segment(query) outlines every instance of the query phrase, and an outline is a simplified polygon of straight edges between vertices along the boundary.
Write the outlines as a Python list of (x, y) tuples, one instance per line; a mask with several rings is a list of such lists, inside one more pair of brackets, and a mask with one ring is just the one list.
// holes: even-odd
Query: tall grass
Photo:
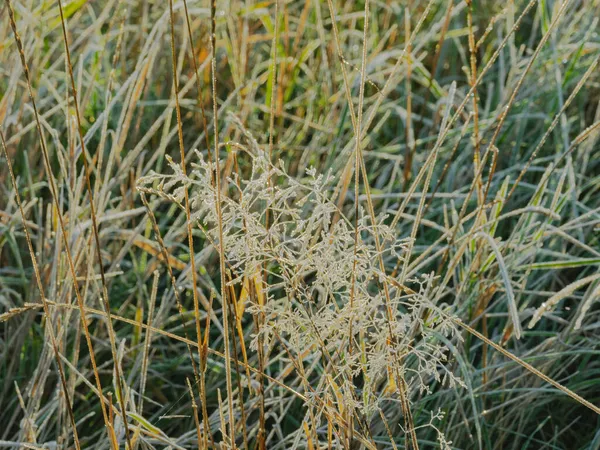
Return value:
[(600, 336), (598, 299), (600, 295), (600, 3), (596, 0), (348, 2), (334, 1), (208, 2), (170, 0), (166, 2), (43, 2), (4, 0), (0, 16), (0, 448), (108, 448), (349, 449), (600, 449)]

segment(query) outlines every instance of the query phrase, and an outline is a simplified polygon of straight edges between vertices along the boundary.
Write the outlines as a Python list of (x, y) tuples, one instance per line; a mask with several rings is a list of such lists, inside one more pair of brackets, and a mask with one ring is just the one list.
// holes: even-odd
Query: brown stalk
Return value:
[(388, 421), (387, 420), (383, 412), (379, 407), (378, 411), (383, 422), (387, 433), (391, 443), (394, 450), (397, 450), (397, 447), (395, 443), (394, 437), (389, 427)]
[[(270, 162), (272, 161), (274, 141), (274, 129), (275, 107), (277, 88), (277, 64), (279, 33), (279, 0), (275, 0), (275, 27), (271, 45), (271, 65), (270, 69), (272, 82), (270, 95), (269, 116), (269, 128), (268, 157)], [(260, 409), (259, 416), (259, 430), (257, 438), (257, 446), (259, 450), (265, 450), (266, 425), (265, 412), (265, 408), (264, 387), (262, 377), (260, 377), (259, 398)], [(259, 360), (259, 367), (262, 372), (264, 368), (264, 340), (260, 328), (264, 325), (265, 319), (264, 314), (262, 310), (255, 322), (257, 326), (257, 332), (259, 336), (258, 346), (260, 350), (258, 354)], [(268, 205), (265, 211), (265, 228), (269, 230), (270, 210)], [(265, 262), (261, 282), (267, 283), (267, 267)], [(268, 182), (269, 187), (272, 188), (272, 181), (270, 176)]]
[[(72, 91), (77, 123), (78, 132), (81, 145), (81, 155), (84, 165), (86, 184), (90, 202), (90, 210), (92, 222), (92, 230), (94, 237), (96, 247), (102, 287), (103, 293), (102, 298), (104, 307), (108, 314), (110, 311), (109, 299), (102, 258), (94, 200), (93, 190), (91, 185), (90, 176), (90, 168), (87, 159), (86, 151), (81, 122), (78, 97), (73, 71), (62, 2), (59, 0), (58, 3), (67, 60), (67, 65)], [(115, 376), (117, 380), (116, 386), (125, 430), (125, 435), (128, 447), (132, 449), (126, 412), (126, 400), (123, 393), (121, 374), (117, 354), (114, 329), (113, 330), (112, 321), (108, 318), (107, 323), (112, 355), (114, 363)]]
[(190, 21), (187, 3), (187, 0), (183, 0), (186, 23), (190, 43), (193, 66), (196, 77), (196, 83), (198, 99), (198, 103), (200, 104), (202, 120), (207, 150), (209, 161), (211, 158), (210, 143), (209, 139), (207, 122), (202, 94), (202, 88), (200, 82), (200, 75), (198, 65), (196, 58), (196, 54)]
[[(356, 157), (360, 164), (356, 166), (356, 171), (362, 170), (369, 213), (374, 227), (377, 222), (371, 197), (368, 179), (360, 145), (362, 134), (362, 124), (358, 125), (358, 119), (354, 119), (354, 114), (349, 84), (343, 61), (341, 64), (344, 82), (347, 103), (351, 113), (352, 123), (356, 141), (356, 148), (355, 146)], [(362, 122), (362, 102), (364, 99), (364, 86), (366, 63), (366, 48), (367, 42), (366, 37), (368, 22), (368, 0), (365, 4), (365, 26), (363, 40), (363, 49), (360, 85), (361, 92), (359, 92), (359, 109), (360, 121)], [(386, 320), (389, 331), (390, 340), (393, 344), (395, 340), (392, 328), (393, 315), (391, 305), (391, 298), (389, 292), (388, 283), (384, 282), (383, 287), (385, 296), (386, 312)], [(418, 443), (411, 433), (414, 433), (414, 425), (410, 411), (405, 408), (408, 404), (405, 390), (399, 386), (399, 393), (404, 414), (411, 422), (409, 426), (414, 449), (418, 449)], [(335, 15), (332, 0), (328, 0), (330, 12), (338, 54), (341, 59), (341, 48), (335, 22)], [(374, 234), (375, 243), (381, 272), (386, 273), (381, 250), (381, 245), (376, 228)], [(413, 36), (417, 31), (428, 12), (432, 2), (430, 2), (424, 13), (420, 22), (413, 32)], [(400, 60), (399, 58), (395, 68), (399, 65)]]
[(274, 136), (275, 100), (277, 81), (277, 54), (278, 56), (277, 46), (279, 35), (279, 0), (275, 0), (275, 28), (272, 43), (271, 56), (272, 66), (271, 70), (273, 80), (270, 101), (269, 142), (269, 148), (268, 152), (269, 156), (269, 161), (272, 161), (273, 144)]
[(211, 69), (214, 143), (216, 178), (215, 201), (215, 206), (218, 224), (219, 242), (219, 252), (221, 295), (222, 309), (223, 313), (224, 347), (226, 375), (226, 389), (227, 387), (229, 422), (232, 448), (235, 450), (235, 418), (233, 408), (233, 393), (230, 360), (229, 323), (227, 301), (227, 292), (225, 274), (225, 260), (224, 241), (223, 224), (221, 208), (221, 184), (219, 150), (218, 112), (217, 103), (216, 58), (216, 0), (211, 0), (210, 15), (211, 13), (211, 34), (210, 38), (211, 46)]
[(54, 331), (51, 315), (48, 306), (39, 268), (32, 243), (28, 227), (26, 223), (25, 215), (11, 161), (7, 149), (4, 135), (0, 129), (0, 139), (12, 183), (15, 190), (15, 199), (18, 206), (29, 251), (33, 267), (38, 290), (40, 294), (47, 326), (59, 374), (61, 385), (65, 399), (68, 414), (73, 432), (74, 443), (77, 450), (81, 448), (78, 435), (65, 375), (61, 359), (60, 360), (58, 345)]
[[(240, 324), (242, 318), (237, 316), (238, 307), (237, 309), (238, 301), (235, 297), (234, 291), (232, 289), (232, 293), (235, 305), (234, 310), (236, 313), (235, 320), (238, 333), (240, 340), (244, 361), (247, 365), (248, 363), (247, 353), (243, 334), (243, 330)], [(235, 183), (239, 191), (240, 198), (240, 202), (242, 201), (243, 193), (240, 183), (240, 178), (241, 178), (237, 155), (237, 151), (232, 152), (233, 156), (234, 169), (237, 176), (235, 180)], [(246, 277), (248, 285), (248, 297), (252, 296), (252, 290), (251, 286), (256, 290), (256, 283)], [(244, 229), (247, 229), (247, 223), (246, 216), (242, 218)], [(251, 378), (248, 370), (246, 376), (250, 382)]]
[(404, 178), (404, 191), (407, 188), (412, 177), (412, 165), (415, 149), (415, 141), (412, 123), (412, 87), (411, 83), (412, 69), (412, 44), (410, 40), (411, 27), (410, 18), (410, 11), (408, 7), (405, 7), (405, 37), (407, 58), (407, 67), (405, 83), (407, 92), (406, 121), (405, 127), (406, 133), (406, 148), (405, 155)]
[[(60, 212), (60, 206), (56, 186), (52, 172), (47, 148), (41, 125), (41, 123), (31, 85), (30, 74), (23, 48), (22, 43), (17, 31), (14, 13), (10, 0), (5, 0), (9, 14), (9, 19), (19, 53), (33, 110), (44, 163), (48, 178), (52, 198), (57, 211), (58, 221), (62, 236), (65, 243), (65, 253), (68, 261), (69, 269), (71, 274), (80, 312), (80, 317), (90, 356), (90, 358), (100, 401), (104, 422), (112, 442), (116, 442), (116, 438), (113, 426), (110, 421), (106, 407), (103, 400), (102, 388), (96, 362), (95, 355), (86, 319), (83, 299), (77, 282), (77, 278), (68, 238), (63, 218)], [(109, 317), (110, 310), (107, 314)]]
[[(192, 224), (188, 188), (184, 182), (184, 202), (186, 218), (186, 226), (188, 238), (188, 242), (192, 282), (192, 289), (197, 342), (200, 349), (202, 336), (200, 324), (200, 315), (198, 294), (197, 287), (197, 276), (192, 228)], [(179, 100), (179, 87), (177, 69), (177, 60), (175, 38), (173, 0), (169, 0), (170, 26), (171, 48), (173, 71), (173, 80), (178, 137), (182, 172), (184, 176), (187, 176), (183, 135), (183, 130)], [(197, 379), (197, 373), (194, 366), (194, 372)], [(202, 403), (206, 402), (206, 398), (202, 398)], [(192, 364), (195, 366), (192, 356)]]
[[(189, 337), (185, 328), (185, 322), (184, 311), (177, 286), (177, 282), (171, 265), (168, 253), (154, 214), (148, 203), (144, 192), (140, 190), (140, 197), (149, 215), (156, 239), (159, 244), (160, 250), (166, 265), (172, 285), (176, 303), (180, 317), (183, 331), (186, 341), (189, 341)], [(206, 440), (206, 434), (210, 434), (211, 442), (213, 438), (208, 420), (208, 415), (204, 414), (206, 407), (206, 396), (202, 381), (205, 375), (201, 368), (206, 365), (204, 358), (207, 356), (203, 354), (202, 349), (205, 341), (204, 339), (195, 345), (199, 350), (199, 358), (201, 367), (199, 372), (194, 359), (192, 349), (189, 342), (186, 342), (191, 363), (196, 383), (200, 383), (200, 396), (202, 400), (203, 417), (206, 432), (204, 434)], [(207, 320), (210, 320), (212, 297), (207, 312)], [(209, 329), (205, 328), (205, 339)]]
[[(209, 306), (207, 310), (204, 335), (203, 338), (202, 346), (199, 350), (201, 355), (201, 364), (200, 385), (199, 389), (201, 398), (206, 399), (206, 381), (205, 377), (207, 365), (207, 357), (209, 349), (209, 341), (212, 310), (212, 306), (215, 295), (214, 291), (211, 291)], [(216, 446), (211, 432), (206, 401), (202, 402), (202, 411), (203, 421), (205, 425), (205, 429), (203, 434), (204, 442), (204, 448), (208, 449), (208, 437), (209, 437), (214, 448)]]
[[(262, 312), (253, 315), (254, 323), (256, 332), (259, 337), (259, 341), (257, 350), (258, 362), (258, 369), (259, 371), (257, 379), (258, 384), (259, 404), (259, 428), (257, 438), (257, 446), (258, 450), (266, 450), (265, 442), (266, 430), (265, 426), (266, 420), (265, 416), (264, 385), (264, 381), (262, 375), (264, 371), (264, 340), (262, 337), (261, 328), (264, 324), (264, 313)], [(256, 289), (262, 289), (262, 285), (258, 286), (249, 283), (252, 298), (255, 299), (256, 295)], [(256, 300), (254, 304), (259, 305)]]
[[(248, 450), (248, 441), (246, 425), (246, 415), (243, 400), (243, 388), (241, 382), (241, 378), (238, 355), (236, 333), (232, 333), (232, 338), (233, 352), (238, 390), (240, 401), (240, 406), (242, 425), (243, 440), (245, 449)], [(233, 316), (234, 322), (236, 325), (241, 318), (238, 318), (237, 301), (233, 284), (229, 284), (230, 293), (228, 305), (230, 315)], [(241, 337), (240, 340), (240, 346), (244, 355), (247, 353), (244, 347), (243, 334), (239, 333)], [(231, 272), (228, 270), (227, 272), (230, 283), (232, 280)], [(244, 357), (244, 362), (247, 363), (247, 358)], [(250, 382), (250, 377), (248, 377), (248, 381)]]
[(442, 28), (440, 33), (440, 37), (437, 43), (433, 60), (427, 82), (427, 87), (420, 116), (417, 123), (418, 127), (415, 125), (415, 135), (419, 137), (423, 124), (423, 119), (425, 116), (426, 109), (431, 93), (431, 88), (435, 74), (436, 73), (442, 48), (449, 26), (451, 18), (451, 14), (453, 9), (453, 2), (447, 2), (447, 7)]
[[(123, 38), (125, 21), (127, 16), (123, 13), (115, 48), (115, 52), (113, 56), (111, 69), (106, 89), (105, 105), (110, 105), (112, 98), (112, 91), (115, 75), (115, 71), (120, 53)], [(99, 146), (98, 144), (96, 155), (94, 156), (92, 165), (100, 169), (102, 168), (104, 151), (106, 140), (109, 120), (108, 119), (110, 109), (107, 109), (101, 132)], [(94, 195), (97, 196), (100, 185), (101, 176), (97, 176), (95, 182), (94, 191)]]
[[(351, 316), (349, 322), (349, 352), (352, 353), (353, 329), (352, 331), (353, 312), (356, 283), (357, 254), (359, 238), (359, 194), (360, 172), (360, 139), (356, 133), (354, 153), (355, 157), (354, 171), (355, 173), (354, 200), (355, 228), (354, 232), (353, 263), (351, 282), (350, 298)], [(360, 75), (361, 79), (359, 90), (358, 116), (353, 123), (355, 130), (360, 130), (362, 126), (363, 109), (364, 101), (364, 82), (366, 71), (367, 40), (368, 34), (369, 0), (366, 0), (364, 14), (363, 40), (361, 66), (361, 71)], [(352, 103), (348, 101), (348, 106), (354, 113)]]
[(202, 448), (206, 449), (206, 447), (203, 447), (201, 443), (203, 442), (199, 419), (198, 414), (198, 408), (195, 400), (195, 396), (189, 378), (186, 378), (186, 380), (192, 404), (193, 413), (197, 436), (197, 444), (199, 449)]
[[(479, 127), (479, 115), (477, 87), (477, 76), (476, 55), (475, 38), (473, 28), (473, 0), (466, 0), (468, 8), (467, 14), (468, 32), (468, 44), (470, 56), (470, 67), (469, 80), (472, 92), (473, 122), (474, 128), (473, 132), (474, 152), (474, 173), (477, 175), (480, 163), (480, 150)], [(478, 202), (481, 206), (483, 202), (481, 177), (477, 181), (477, 192)]]
[(564, 0), (554, 17), (546, 32), (542, 37), (536, 49), (529, 59), (529, 62), (518, 81), (516, 86), (511, 95), (507, 104), (503, 109), (498, 119), (498, 123), (489, 144), (490, 146), (494, 145), (504, 123), (520, 89), (526, 76), (536, 60), (545, 44), (553, 32), (560, 19), (565, 11), (570, 0)]
[[(140, 394), (138, 405), (138, 410), (140, 414), (143, 414), (143, 403), (146, 384), (148, 365), (148, 360), (151, 343), (151, 331), (147, 330), (144, 343), (144, 350), (141, 369)], [(159, 276), (158, 271), (154, 271), (154, 275), (148, 311), (147, 324), (151, 326), (153, 318), (155, 304), (157, 295)]]

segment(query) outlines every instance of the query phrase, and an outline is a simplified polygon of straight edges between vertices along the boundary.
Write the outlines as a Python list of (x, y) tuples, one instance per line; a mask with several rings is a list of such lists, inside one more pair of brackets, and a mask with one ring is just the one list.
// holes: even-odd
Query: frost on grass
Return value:
[[(271, 164), (267, 156), (246, 133), (250, 148), (238, 156), (252, 164), (251, 176), (240, 180), (235, 172), (227, 181), (228, 195), (222, 197), (222, 225), (226, 266), (232, 273), (231, 283), (247, 287), (247, 280), (258, 280), (264, 302), (248, 296), (245, 314), (262, 318), (262, 328), (251, 336), (250, 351), (256, 352), (261, 342), (267, 355), (278, 352), (295, 367), (297, 379), (290, 377), (281, 381), (294, 384), (307, 398), (307, 416), (315, 420), (325, 420), (335, 414), (354, 414), (358, 411), (362, 417), (375, 417), (405, 390), (412, 399), (430, 392), (435, 383), (452, 387), (463, 384), (447, 367), (447, 350), (439, 336), (460, 337), (443, 305), (433, 305), (434, 278), (428, 274), (410, 281), (414, 290), (404, 290), (399, 283), (390, 282), (393, 270), (406, 256), (407, 240), (397, 238), (382, 214), (374, 224), (361, 208), (358, 221), (358, 239), (355, 239), (355, 222), (341, 215), (334, 223), (337, 209), (331, 196), (334, 181), (331, 175), (318, 173), (311, 167), (301, 181), (287, 175), (282, 162)], [(152, 173), (139, 181), (140, 188), (177, 203), (183, 212), (184, 186), (188, 187), (193, 223), (203, 231), (209, 245), (219, 246), (218, 220), (215, 211), (215, 193), (211, 179), (212, 165), (197, 151), (197, 158), (188, 176), (184, 175), (179, 164), (169, 159), (171, 174)], [(375, 239), (385, 242), (380, 255)], [(385, 262), (387, 274), (382, 274), (380, 260)], [(433, 427), (433, 420), (418, 427)], [(388, 294), (383, 287), (383, 283), (388, 283)]]

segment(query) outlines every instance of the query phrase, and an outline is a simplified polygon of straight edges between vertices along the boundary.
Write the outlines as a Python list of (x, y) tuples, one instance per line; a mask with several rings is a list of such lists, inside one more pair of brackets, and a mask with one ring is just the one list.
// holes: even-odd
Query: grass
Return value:
[(600, 295), (600, 17), (598, 0), (480, 2), (470, 1), (376, 1), (170, 2), (40, 2), (5, 0), (0, 7), (0, 394), (0, 448), (65, 448), (396, 449), (600, 449), (600, 336), (598, 299)]

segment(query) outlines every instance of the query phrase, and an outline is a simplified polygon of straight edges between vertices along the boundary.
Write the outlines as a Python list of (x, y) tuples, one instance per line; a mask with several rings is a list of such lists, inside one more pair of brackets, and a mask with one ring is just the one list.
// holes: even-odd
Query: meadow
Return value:
[(232, 449), (247, 450), (600, 449), (600, 0), (268, 0), (64, 1), (2, 0), (0, 18), (0, 449)]

